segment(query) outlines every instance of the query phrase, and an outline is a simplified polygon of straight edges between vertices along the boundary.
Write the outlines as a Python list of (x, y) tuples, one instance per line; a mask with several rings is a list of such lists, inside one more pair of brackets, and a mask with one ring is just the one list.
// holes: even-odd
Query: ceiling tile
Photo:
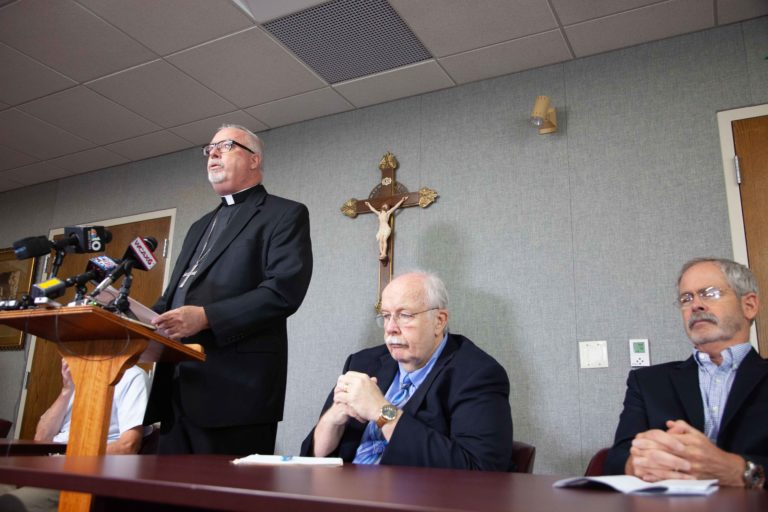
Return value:
[(0, 172), (0, 192), (3, 192), (24, 187), (25, 184), (16, 181), (10, 178), (10, 176), (6, 176), (4, 172)]
[(659, 0), (550, 0), (553, 7), (560, 21), (564, 25), (569, 25), (641, 7), (659, 2)]
[(190, 147), (189, 142), (167, 131), (162, 131), (146, 135), (135, 138), (106, 145), (105, 148), (118, 154), (132, 161), (139, 160), (186, 149)]
[(287, 15), (304, 10), (327, 1), (328, 0), (285, 0), (275, 1), (253, 0), (239, 0), (251, 14), (257, 23), (262, 23)]
[(255, 119), (242, 110), (238, 110), (227, 114), (216, 116), (203, 120), (171, 128), (170, 131), (195, 145), (201, 145), (208, 144), (213, 136), (223, 124), (234, 124), (243, 126), (254, 132), (265, 130), (268, 126)]
[(332, 87), (354, 105), (360, 107), (371, 105), (428, 92), (452, 86), (453, 82), (450, 78), (435, 61), (422, 62), (394, 70), (337, 84)]
[(714, 23), (713, 4), (711, 0), (674, 0), (566, 27), (566, 35), (577, 57), (599, 53), (712, 27)]
[(67, 171), (72, 174), (77, 174), (110, 167), (116, 165), (128, 162), (127, 159), (103, 148), (94, 148), (92, 149), (50, 160), (51, 163)]
[(85, 87), (79, 86), (17, 107), (34, 116), (87, 139), (97, 144), (105, 144), (160, 130), (162, 128)]
[(717, 0), (717, 7), (718, 25), (728, 24), (761, 16), (768, 15), (768, 1), (764, 0)]
[(221, 113), (236, 110), (235, 106), (215, 94), (185, 74), (164, 61), (155, 61), (85, 84), (90, 88), (148, 119), (164, 127), (170, 127), (210, 117)]
[(169, 61), (199, 81), (240, 107), (247, 107), (321, 88), (327, 84), (311, 72), (308, 68), (275, 42), (258, 27), (168, 57)]
[(0, 67), (3, 71), (0, 75), (0, 100), (15, 105), (76, 85), (76, 83), (47, 67), (9, 47), (0, 42)]
[(153, 59), (155, 55), (120, 31), (70, 0), (28, 0), (12, 4), (0, 10), (0, 40), (71, 78), (81, 82), (111, 73)]
[(1, 172), (0, 176), (4, 179), (9, 179), (19, 183), (25, 186), (46, 182), (70, 176), (72, 174), (48, 162), (42, 162)]
[(0, 171), (6, 170), (30, 164), (38, 161), (39, 159), (20, 151), (4, 146), (0, 146), (0, 150), (3, 156), (0, 160)]
[(463, 0), (388, 0), (424, 44), (437, 58), (557, 28), (556, 20), (546, 0), (484, 0), (480, 3)]
[(460, 84), (530, 69), (568, 60), (573, 58), (560, 30), (551, 31), (522, 38), (439, 59), (440, 63), (453, 80)]
[(68, 132), (30, 116), (16, 109), (11, 109), (0, 112), (0, 141), (7, 146), (42, 159), (49, 159), (93, 147), (93, 144)]
[(124, 0), (76, 0), (89, 9), (160, 55), (165, 55), (253, 26), (253, 22), (246, 13), (229, 0), (211, 0), (199, 1), (179, 0), (132, 0), (128, 2)]
[(246, 112), (263, 121), (271, 127), (281, 126), (350, 110), (354, 107), (330, 87), (275, 101), (249, 108)]

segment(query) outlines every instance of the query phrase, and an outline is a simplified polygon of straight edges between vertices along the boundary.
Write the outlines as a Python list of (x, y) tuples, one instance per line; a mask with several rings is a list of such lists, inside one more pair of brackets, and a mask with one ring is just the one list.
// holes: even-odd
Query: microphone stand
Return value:
[(114, 311), (118, 311), (127, 317), (135, 320), (139, 320), (134, 313), (130, 310), (130, 304), (128, 298), (133, 279), (132, 272), (132, 264), (128, 263), (125, 268), (125, 272), (121, 287), (117, 296), (105, 309)]
[(52, 266), (51, 271), (50, 278), (55, 278), (63, 261), (65, 254), (65, 250), (57, 247), (56, 250), (56, 254)]

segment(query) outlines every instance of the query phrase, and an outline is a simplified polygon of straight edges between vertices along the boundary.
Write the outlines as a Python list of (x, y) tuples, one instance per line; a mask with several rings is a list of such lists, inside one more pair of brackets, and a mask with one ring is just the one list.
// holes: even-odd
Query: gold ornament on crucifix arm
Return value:
[(344, 203), (340, 209), (341, 213), (351, 218), (356, 218), (357, 214), (357, 207), (358, 201), (353, 198), (348, 200)]

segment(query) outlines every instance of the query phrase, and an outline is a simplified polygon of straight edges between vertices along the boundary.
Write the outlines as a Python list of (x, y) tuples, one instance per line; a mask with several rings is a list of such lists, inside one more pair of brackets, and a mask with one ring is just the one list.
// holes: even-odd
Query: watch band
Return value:
[(379, 418), (376, 419), (376, 424), (380, 430), (386, 423), (387, 423), (396, 419), (397, 417), (398, 409), (393, 405), (388, 403), (382, 406)]
[(755, 489), (762, 488), (765, 484), (765, 471), (762, 465), (757, 464), (749, 460), (746, 460), (745, 470), (742, 476), (744, 483), (746, 489)]

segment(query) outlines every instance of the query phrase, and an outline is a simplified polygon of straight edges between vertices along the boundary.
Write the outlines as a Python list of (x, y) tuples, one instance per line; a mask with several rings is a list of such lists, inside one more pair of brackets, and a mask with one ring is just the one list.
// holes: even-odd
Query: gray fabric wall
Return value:
[[(352, 220), (340, 214), (339, 207), (349, 197), (364, 198), (377, 181), (379, 158), (390, 149), (400, 161), (399, 180), (413, 191), (424, 185), (439, 191), (440, 199), (427, 210), (409, 209), (398, 214), (395, 269), (433, 269), (444, 277), (451, 293), (451, 329), (474, 340), (507, 368), (512, 386), (511, 402), (517, 439), (538, 445), (536, 473), (580, 474), (595, 450), (610, 443), (621, 407), (628, 369), (628, 338), (649, 338), (653, 363), (685, 358), (690, 350), (672, 302), (676, 272), (684, 260), (699, 255), (732, 255), (715, 112), (768, 101), (768, 17), (507, 76), (302, 123), (266, 132), (265, 185), (270, 192), (305, 202), (311, 211), (315, 272), (305, 303), (290, 321), (289, 383), (285, 417), (278, 434), (278, 452), (294, 454), (311, 426), (348, 353), (381, 342), (373, 317), (376, 288), (375, 219), (369, 215)], [(175, 254), (190, 223), (215, 205), (197, 149), (182, 152), (0, 195), (0, 246), (8, 246), (19, 237), (47, 232), (49, 228), (167, 208), (177, 208)], [(0, 416), (14, 416), (17, 409), (25, 355), (20, 352), (0, 352)], [(536, 94), (549, 94), (558, 109), (560, 132), (540, 137), (526, 120)], [(579, 370), (577, 341), (607, 339), (610, 363), (607, 369)]]

